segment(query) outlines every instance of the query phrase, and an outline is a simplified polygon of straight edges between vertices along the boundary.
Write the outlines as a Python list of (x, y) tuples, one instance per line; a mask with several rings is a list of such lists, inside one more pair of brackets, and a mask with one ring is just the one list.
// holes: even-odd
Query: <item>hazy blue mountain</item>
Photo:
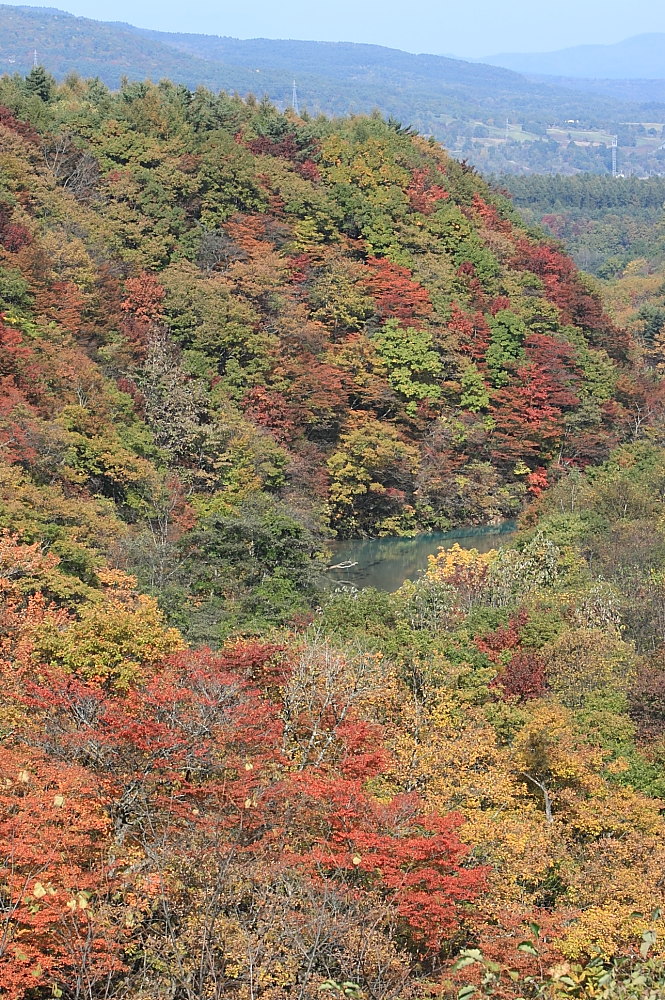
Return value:
[(531, 74), (530, 79), (536, 82), (547, 83), (560, 87), (586, 93), (608, 97), (620, 102), (643, 105), (659, 105), (659, 111), (662, 115), (662, 107), (665, 103), (665, 69), (664, 77), (656, 79), (642, 79), (582, 78)]
[(507, 68), (525, 74), (543, 74), (551, 76), (608, 80), (613, 79), (665, 79), (665, 33), (651, 33), (638, 35), (617, 43), (608, 45), (583, 45), (550, 52), (536, 53), (505, 53), (486, 57), (482, 62)]

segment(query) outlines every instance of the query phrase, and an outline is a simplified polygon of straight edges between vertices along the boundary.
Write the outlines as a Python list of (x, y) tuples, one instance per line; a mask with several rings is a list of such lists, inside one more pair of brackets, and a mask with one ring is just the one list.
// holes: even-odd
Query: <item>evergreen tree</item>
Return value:
[(30, 94), (39, 97), (42, 101), (46, 102), (50, 101), (55, 81), (53, 77), (47, 72), (43, 66), (39, 65), (34, 67), (25, 79), (26, 84), (26, 88)]

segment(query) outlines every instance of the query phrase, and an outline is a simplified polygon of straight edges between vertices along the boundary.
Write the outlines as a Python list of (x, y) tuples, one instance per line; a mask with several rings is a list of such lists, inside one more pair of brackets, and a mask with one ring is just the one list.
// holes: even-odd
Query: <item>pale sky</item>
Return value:
[(76, 14), (102, 20), (126, 21), (141, 27), (234, 36), (368, 42), (419, 52), (475, 57), (510, 51), (548, 51), (572, 45), (610, 43), (644, 32), (665, 32), (665, 3), (661, 0), (542, 0), (360, 0), (243, 0), (133, 0), (61, 0), (51, 0), (50, 5)]

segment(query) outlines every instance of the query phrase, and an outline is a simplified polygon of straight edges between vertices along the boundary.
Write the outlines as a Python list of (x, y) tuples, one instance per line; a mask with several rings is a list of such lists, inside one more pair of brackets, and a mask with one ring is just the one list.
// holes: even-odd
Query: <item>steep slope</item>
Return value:
[(563, 243), (581, 268), (587, 272), (605, 278), (616, 276), (633, 262), (641, 259), (655, 269), (665, 261), (665, 222), (663, 211), (665, 200), (665, 177), (644, 178), (579, 175), (571, 177), (503, 177), (497, 182), (511, 192), (514, 204), (529, 222), (541, 225)]
[[(306, 606), (322, 521), (341, 535), (397, 533), (512, 515), (547, 483), (548, 469), (596, 461), (631, 430), (652, 388), (629, 368), (627, 336), (612, 325), (568, 258), (540, 237), (536, 239), (474, 173), (449, 158), (438, 146), (375, 118), (310, 123), (254, 103), (168, 85), (128, 84), (116, 95), (76, 79), (56, 89), (39, 69), (25, 81), (5, 80), (0, 87), (2, 114), (2, 283), (0, 297), (8, 355), (4, 423), (5, 456), (29, 490), (45, 491), (37, 522), (52, 520), (48, 505), (65, 507), (73, 490), (114, 521), (92, 547), (116, 548), (174, 613), (197, 594), (201, 630), (217, 629), (220, 605), (231, 628), (236, 597), (247, 613), (274, 620)], [(6, 525), (15, 531), (26, 514), (8, 509)], [(72, 555), (71, 572), (85, 582), (95, 571), (83, 569)], [(36, 541), (45, 529), (36, 522), (28, 541)], [(62, 548), (71, 544), (64, 512)]]
[[(2, 907), (0, 995), (19, 1000), (319, 999), (323, 993), (360, 1000), (661, 998), (665, 985), (663, 941), (665, 662), (665, 461), (662, 387), (640, 371), (627, 336), (611, 324), (569, 260), (441, 148), (376, 117), (312, 123), (258, 104), (169, 84), (126, 84), (117, 95), (76, 78), (57, 88), (41, 68), (24, 80), (0, 80), (0, 876)], [(325, 519), (342, 531), (392, 531), (520, 509), (527, 494), (539, 499), (524, 512), (515, 545), (497, 552), (442, 550), (398, 592), (322, 593), (314, 579)]]

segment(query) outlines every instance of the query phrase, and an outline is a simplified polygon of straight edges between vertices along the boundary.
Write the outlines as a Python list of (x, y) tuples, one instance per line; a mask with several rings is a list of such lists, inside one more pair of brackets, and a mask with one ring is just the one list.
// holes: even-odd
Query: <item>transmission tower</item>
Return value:
[(616, 179), (618, 175), (617, 162), (617, 156), (618, 138), (616, 135), (612, 137), (612, 177)]
[(292, 96), (292, 108), (295, 114), (299, 116), (299, 108), (297, 92), (296, 82), (294, 79), (293, 83)]
[(38, 65), (37, 54), (37, 50), (35, 47), (33, 54), (33, 68), (36, 68)]

